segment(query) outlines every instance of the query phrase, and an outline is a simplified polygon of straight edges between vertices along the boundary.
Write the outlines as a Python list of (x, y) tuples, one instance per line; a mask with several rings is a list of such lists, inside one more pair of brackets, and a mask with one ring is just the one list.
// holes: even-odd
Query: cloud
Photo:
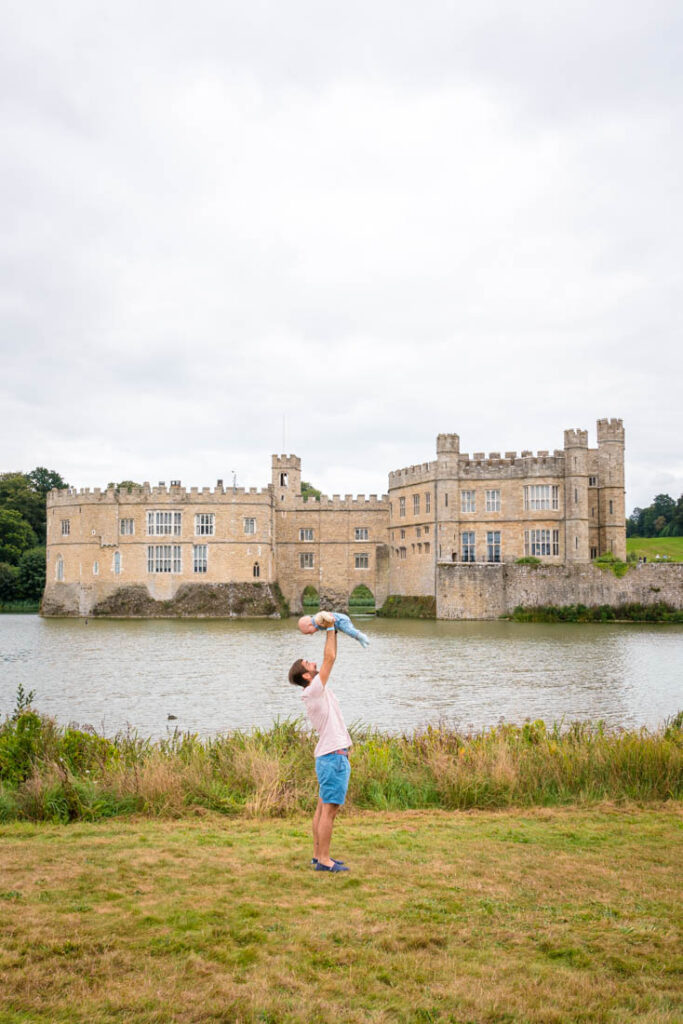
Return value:
[(336, 492), (386, 491), (388, 470), (433, 458), (436, 432), (457, 431), (467, 451), (559, 447), (565, 426), (590, 427), (599, 416), (623, 416), (627, 428), (629, 500), (647, 505), (657, 480), (670, 479), (673, 494), (682, 491), (680, 402), (674, 388), (680, 357), (681, 89), (675, 57), (681, 36), (680, 5), (529, 3), (522, 9), (487, 1), (459, 11), (449, 4), (271, 3), (119, 4), (108, 12), (75, 2), (7, 7), (0, 33), (3, 236), (0, 240), (3, 407), (16, 428), (3, 442), (3, 462), (14, 467), (49, 463), (78, 485), (95, 486), (114, 478), (179, 478), (200, 486), (235, 469), (242, 483), (261, 486), (269, 479), (269, 455), (280, 448), (285, 415), (287, 447), (304, 458), (304, 476)]

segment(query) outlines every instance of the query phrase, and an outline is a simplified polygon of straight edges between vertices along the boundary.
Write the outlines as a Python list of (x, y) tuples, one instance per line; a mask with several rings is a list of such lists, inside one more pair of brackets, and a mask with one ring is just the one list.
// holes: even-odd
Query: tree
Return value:
[(321, 491), (317, 489), (311, 484), (305, 481), (301, 481), (301, 494), (305, 501), (311, 498), (317, 501), (319, 501), (321, 497)]
[(35, 532), (16, 510), (0, 508), (0, 561), (9, 563), (11, 565), (17, 565), (23, 552), (37, 545), (37, 540)]
[(46, 520), (45, 507), (45, 500), (43, 496), (31, 488), (27, 476), (19, 471), (0, 474), (0, 509), (16, 511), (28, 523), (38, 536), (44, 537)]
[(125, 480), (118, 483), (114, 482), (108, 482), (107, 489), (113, 488), (119, 490), (130, 490), (133, 488), (141, 487), (140, 484), (130, 480)]
[(0, 562), (0, 601), (11, 601), (17, 598), (19, 593), (18, 584), (18, 568), (5, 562)]
[(26, 475), (27, 480), (32, 490), (41, 495), (44, 500), (51, 489), (66, 489), (68, 485), (58, 472), (42, 467), (37, 467)]
[(24, 552), (21, 557), (18, 568), (18, 586), (22, 597), (34, 600), (40, 600), (45, 587), (46, 573), (46, 548), (38, 546)]

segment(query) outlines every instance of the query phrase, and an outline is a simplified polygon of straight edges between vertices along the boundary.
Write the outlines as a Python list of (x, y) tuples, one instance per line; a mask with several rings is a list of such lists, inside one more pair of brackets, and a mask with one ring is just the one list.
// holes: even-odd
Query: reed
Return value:
[[(94, 820), (132, 812), (152, 817), (179, 817), (203, 808), (229, 815), (272, 817), (313, 809), (317, 796), (312, 757), (314, 739), (301, 720), (279, 720), (267, 729), (239, 730), (207, 739), (178, 731), (158, 742), (127, 731), (111, 738), (61, 725), (24, 704), (0, 728), (0, 820), (57, 821)], [(683, 771), (683, 712), (657, 730), (609, 728), (599, 722), (505, 724), (478, 732), (462, 733), (443, 724), (401, 736), (354, 725), (349, 809), (486, 809), (632, 800), (647, 801), (677, 800), (681, 798)]]

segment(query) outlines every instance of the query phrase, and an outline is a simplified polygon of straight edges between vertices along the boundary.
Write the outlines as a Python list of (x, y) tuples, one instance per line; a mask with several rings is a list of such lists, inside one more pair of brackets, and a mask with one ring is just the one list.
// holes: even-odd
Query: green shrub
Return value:
[(535, 556), (524, 556), (516, 560), (515, 564), (520, 565), (540, 566), (542, 563), (540, 559)]

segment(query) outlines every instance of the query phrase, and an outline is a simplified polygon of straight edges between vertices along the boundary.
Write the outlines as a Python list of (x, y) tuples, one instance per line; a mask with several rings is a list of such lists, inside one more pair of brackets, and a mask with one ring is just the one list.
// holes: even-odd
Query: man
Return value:
[(344, 804), (350, 775), (349, 750), (352, 742), (344, 721), (337, 699), (327, 683), (337, 655), (337, 639), (335, 626), (326, 628), (326, 638), (322, 665), (319, 671), (316, 663), (300, 659), (294, 662), (289, 673), (289, 682), (303, 688), (302, 697), (308, 718), (319, 737), (314, 753), (319, 787), (319, 798), (313, 820), (314, 853), (312, 862), (317, 870), (337, 873), (350, 870), (340, 861), (330, 857), (330, 845), (335, 818), (340, 806)]

